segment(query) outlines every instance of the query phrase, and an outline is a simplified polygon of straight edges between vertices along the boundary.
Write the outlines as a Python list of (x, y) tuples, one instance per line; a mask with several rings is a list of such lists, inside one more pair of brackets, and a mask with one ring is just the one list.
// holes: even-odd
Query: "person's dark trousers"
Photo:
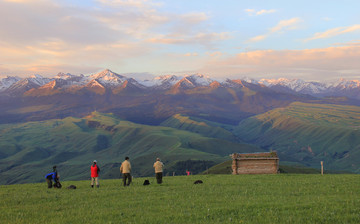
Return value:
[[(132, 180), (131, 174), (129, 173), (123, 173), (123, 180), (124, 186), (129, 186)], [(126, 181), (128, 178), (128, 182), (126, 184)]]
[(162, 183), (162, 172), (157, 173), (155, 174), (156, 176), (157, 183), (160, 184)]
[(52, 188), (52, 182), (51, 178), (46, 178), (47, 184), (48, 184), (48, 188)]

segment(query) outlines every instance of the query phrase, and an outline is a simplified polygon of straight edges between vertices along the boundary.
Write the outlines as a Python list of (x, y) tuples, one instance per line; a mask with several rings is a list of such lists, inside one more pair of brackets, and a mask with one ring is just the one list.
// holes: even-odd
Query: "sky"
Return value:
[(251, 0), (101, 0), (0, 0), (0, 77), (13, 76), (25, 77), (34, 74), (52, 77), (61, 72), (75, 74), (93, 74), (107, 68), (117, 73), (140, 78), (171, 74), (179, 75), (200, 73), (216, 78), (297, 78), (309, 81), (322, 81), (342, 78), (351, 79), (360, 79), (360, 1), (356, 0), (335, 1), (331, 0), (303, 1), (276, 0), (269, 1)]

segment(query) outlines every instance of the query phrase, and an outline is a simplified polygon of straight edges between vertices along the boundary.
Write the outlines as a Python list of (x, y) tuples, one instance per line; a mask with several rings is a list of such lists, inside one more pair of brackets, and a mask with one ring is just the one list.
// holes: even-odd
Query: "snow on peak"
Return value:
[(67, 74), (61, 72), (59, 73), (53, 78), (57, 79), (61, 79), (65, 80), (75, 77), (75, 76), (69, 73), (65, 73)]
[(211, 84), (214, 80), (213, 80), (208, 76), (206, 76), (202, 74), (194, 74), (192, 75), (188, 75), (183, 78), (185, 78), (196, 86), (207, 86)]
[(7, 76), (7, 77), (0, 80), (0, 91), (4, 90), (8, 88), (15, 83), (21, 80), (21, 78), (19, 77)]
[(327, 88), (326, 84), (317, 82), (306, 82), (300, 79), (294, 79), (281, 78), (277, 79), (260, 79), (259, 83), (269, 87), (277, 86), (281, 86), (286, 87), (294, 91), (304, 93), (310, 93), (308, 94), (315, 93), (319, 93), (323, 91)]
[(151, 87), (166, 86), (171, 86), (173, 85), (181, 79), (181, 78), (174, 75), (162, 75), (164, 76), (159, 76), (154, 78), (150, 80), (148, 80), (140, 81), (141, 84), (147, 87)]
[(343, 78), (340, 79), (336, 82), (332, 84), (332, 87), (342, 89), (348, 89), (359, 88), (360, 86), (360, 81), (358, 80), (347, 80)]
[(40, 86), (44, 85), (51, 81), (51, 79), (43, 77), (43, 76), (37, 74), (33, 75), (32, 75), (25, 79), (27, 80), (28, 80), (28, 81)]
[(122, 84), (125, 80), (126, 82), (127, 78), (111, 71), (112, 70), (107, 69), (106, 70), (90, 76), (89, 78), (92, 80), (94, 79), (98, 80), (101, 84), (107, 85), (111, 85), (112, 86)]

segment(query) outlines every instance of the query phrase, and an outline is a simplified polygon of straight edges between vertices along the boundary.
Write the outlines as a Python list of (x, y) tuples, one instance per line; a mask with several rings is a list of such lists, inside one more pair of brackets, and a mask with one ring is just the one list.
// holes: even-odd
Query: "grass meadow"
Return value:
[[(62, 182), (63, 189), (47, 189), (46, 183), (11, 185), (0, 185), (0, 223), (360, 223), (360, 175), (331, 175), (279, 174), (275, 175), (203, 175), (164, 177), (164, 183), (160, 185), (156, 184), (154, 177), (144, 178), (134, 178), (132, 186), (123, 187), (120, 179), (100, 180), (100, 189), (90, 188), (90, 181), (70, 181)], [(149, 179), (151, 184), (147, 186), (141, 185), (145, 179)], [(72, 184), (76, 185), (78, 189), (74, 190), (65, 189)], [(203, 184), (194, 185), (193, 181), (202, 179)]]

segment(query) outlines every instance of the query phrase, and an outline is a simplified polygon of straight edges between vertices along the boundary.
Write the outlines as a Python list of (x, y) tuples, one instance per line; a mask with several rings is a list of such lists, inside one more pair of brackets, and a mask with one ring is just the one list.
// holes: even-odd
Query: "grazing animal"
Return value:
[(202, 184), (204, 182), (201, 180), (197, 180), (193, 183), (196, 184)]
[(68, 189), (76, 189), (76, 186), (75, 185), (71, 185), (66, 188)]
[(144, 185), (150, 185), (150, 184), (149, 180), (145, 180), (143, 184)]

